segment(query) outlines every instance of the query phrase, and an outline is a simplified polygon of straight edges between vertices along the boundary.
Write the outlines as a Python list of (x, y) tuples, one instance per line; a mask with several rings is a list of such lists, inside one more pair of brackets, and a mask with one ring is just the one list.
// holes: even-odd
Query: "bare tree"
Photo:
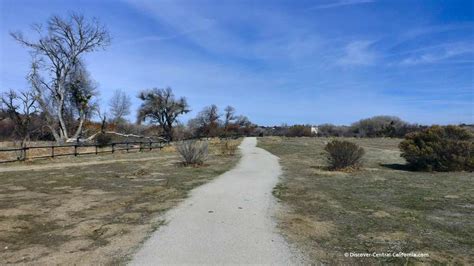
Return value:
[(225, 134), (227, 135), (228, 130), (231, 123), (235, 118), (235, 108), (231, 106), (227, 106), (224, 110), (225, 111), (224, 130)]
[[(82, 15), (72, 14), (66, 19), (54, 15), (49, 19), (45, 28), (38, 24), (32, 27), (40, 37), (35, 41), (27, 40), (21, 32), (11, 33), (12, 37), (21, 44), (30, 49), (33, 55), (31, 70), (29, 79), (35, 92), (35, 96), (46, 118), (47, 124), (57, 142), (69, 141), (77, 138), (82, 131), (82, 125), (87, 116), (87, 111), (90, 106), (91, 94), (80, 94), (85, 91), (80, 87), (83, 84), (75, 82), (79, 69), (85, 69), (80, 58), (86, 54), (106, 47), (110, 42), (110, 37), (108, 31), (95, 19), (88, 21)], [(72, 134), (69, 130), (71, 126), (66, 120), (66, 116), (74, 111), (68, 110), (71, 106), (67, 104), (71, 97), (76, 101), (79, 113)]]
[(201, 121), (202, 128), (203, 130), (203, 134), (208, 137), (215, 137), (219, 135), (220, 116), (218, 111), (218, 107), (215, 105), (210, 105), (212, 106), (205, 107), (198, 115), (198, 120)]
[(249, 135), (254, 131), (255, 127), (253, 123), (248, 119), (248, 117), (241, 115), (240, 115), (236, 117), (235, 120), (234, 124), (236, 128), (240, 135)]
[[(10, 90), (2, 95), (0, 99), (1, 107), (1, 112), (5, 114), (14, 124), (14, 132), (12, 132), (16, 138), (19, 138), (21, 147), (25, 147), (27, 143), (30, 139), (30, 134), (33, 130), (32, 129), (32, 124), (33, 116), (37, 114), (37, 103), (35, 97), (33, 93), (29, 91), (16, 93), (14, 90)], [(23, 158), (24, 154), (20, 154), (20, 158)]]
[(138, 121), (139, 123), (147, 121), (158, 124), (161, 128), (163, 132), (163, 137), (169, 140), (173, 140), (173, 125), (178, 122), (177, 120), (178, 116), (190, 112), (189, 107), (185, 98), (183, 97), (176, 99), (171, 89), (171, 88), (162, 89), (152, 88), (154, 89), (144, 90), (137, 97), (143, 101), (138, 112)]
[(130, 114), (130, 110), (131, 100), (129, 95), (128, 95), (123, 91), (118, 89), (114, 93), (109, 103), (110, 111), (112, 119), (113, 122), (117, 124), (125, 121), (124, 117)]

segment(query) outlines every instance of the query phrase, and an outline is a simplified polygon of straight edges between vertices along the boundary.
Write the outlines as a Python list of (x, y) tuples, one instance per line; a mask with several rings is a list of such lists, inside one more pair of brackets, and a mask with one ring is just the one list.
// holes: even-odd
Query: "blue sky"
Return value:
[[(407, 121), (427, 124), (474, 123), (474, 1), (335, 0), (321, 1), (238, 1), (176, 0), (158, 1), (136, 0), (119, 1), (105, 0), (49, 1), (0, 0), (0, 90), (12, 88), (29, 88), (26, 79), (30, 57), (26, 50), (13, 41), (9, 35), (10, 31), (22, 30), (28, 37), (31, 23), (45, 22), (51, 14), (65, 15), (70, 11), (82, 12), (86, 17), (98, 17), (110, 30), (113, 40), (107, 50), (87, 55), (86, 60), (93, 78), (98, 82), (104, 106), (115, 89), (123, 89), (133, 96), (145, 88), (171, 86), (177, 96), (186, 96), (194, 112), (184, 117), (184, 121), (207, 105), (216, 103), (222, 109), (229, 104), (258, 124), (304, 123), (317, 124), (324, 123), (347, 124), (365, 117), (384, 114), (398, 116)], [(133, 110), (138, 107), (138, 102), (134, 97)]]

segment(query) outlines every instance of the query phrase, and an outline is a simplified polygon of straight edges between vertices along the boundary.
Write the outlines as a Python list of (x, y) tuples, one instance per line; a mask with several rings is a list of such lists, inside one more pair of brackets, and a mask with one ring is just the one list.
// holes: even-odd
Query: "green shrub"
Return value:
[(111, 144), (112, 138), (111, 136), (104, 133), (101, 133), (97, 135), (96, 140), (97, 145), (102, 148), (107, 146)]
[(349, 168), (358, 168), (361, 164), (361, 159), (365, 153), (364, 149), (360, 147), (356, 144), (348, 141), (332, 140), (325, 147), (324, 149), (326, 152), (330, 170), (339, 170)]
[(189, 140), (181, 143), (177, 145), (177, 152), (181, 155), (184, 165), (202, 165), (208, 157), (208, 142), (204, 141)]
[(411, 133), (406, 135), (405, 140), (400, 143), (399, 147), (402, 152), (401, 156), (406, 159), (408, 163), (414, 170), (435, 171), (459, 171), (463, 170), (474, 171), (474, 135), (466, 129), (456, 126), (433, 126), (420, 132)]

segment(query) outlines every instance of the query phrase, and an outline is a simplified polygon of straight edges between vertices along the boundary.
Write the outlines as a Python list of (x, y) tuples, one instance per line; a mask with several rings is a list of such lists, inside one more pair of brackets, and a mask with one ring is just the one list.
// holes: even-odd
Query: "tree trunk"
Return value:
[(80, 119), (78, 127), (76, 130), (75, 134), (72, 137), (72, 139), (76, 139), (80, 136), (79, 135), (82, 131), (83, 124), (85, 119), (85, 115), (83, 113), (80, 115)]
[(172, 132), (172, 126), (170, 125), (166, 125), (166, 123), (163, 127), (163, 131), (165, 138), (166, 138), (170, 141), (174, 140), (173, 139)]
[(63, 117), (64, 101), (64, 92), (61, 91), (61, 87), (62, 86), (58, 85), (59, 97), (59, 104), (57, 109), (57, 115), (59, 123), (59, 130), (61, 141), (66, 141), (68, 138), (68, 134), (66, 124)]

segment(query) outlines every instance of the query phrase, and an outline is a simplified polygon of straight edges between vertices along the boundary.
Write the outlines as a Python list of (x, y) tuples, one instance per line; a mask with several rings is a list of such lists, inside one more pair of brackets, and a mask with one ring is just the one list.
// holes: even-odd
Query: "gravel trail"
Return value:
[(242, 158), (235, 168), (223, 174), (211, 182), (193, 190), (190, 196), (177, 207), (168, 212), (165, 216), (168, 223), (158, 229), (134, 256), (131, 265), (172, 264), (275, 264), (284, 265), (301, 263), (300, 256), (288, 246), (285, 240), (278, 233), (273, 216), (276, 210), (276, 203), (271, 191), (278, 181), (281, 170), (277, 157), (266, 151), (256, 147), (257, 138), (245, 138), (240, 146)]

